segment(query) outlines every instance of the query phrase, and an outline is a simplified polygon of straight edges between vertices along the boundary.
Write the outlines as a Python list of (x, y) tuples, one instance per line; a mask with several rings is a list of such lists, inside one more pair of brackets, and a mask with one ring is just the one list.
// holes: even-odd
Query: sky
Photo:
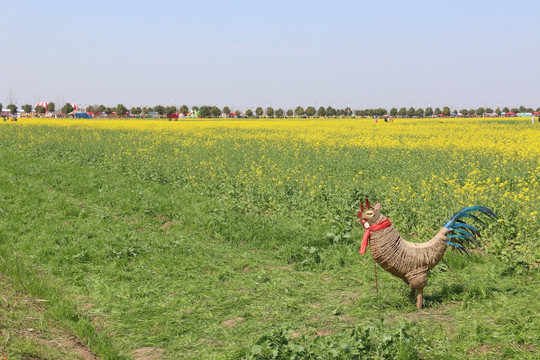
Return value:
[(362, 109), (371, 108), (449, 106), (453, 109), (485, 107), (540, 107), (540, 1), (428, 0), (390, 1), (301, 0), (145, 1), (64, 1), (60, 0), (38, 1), (2, 1), (0, 22), (2, 50), (0, 54), (0, 103), (33, 104), (39, 101), (52, 101), (61, 106), (68, 101), (85, 106), (97, 104), (135, 106), (174, 105), (212, 105), (241, 109), (270, 106), (285, 109), (306, 106)]

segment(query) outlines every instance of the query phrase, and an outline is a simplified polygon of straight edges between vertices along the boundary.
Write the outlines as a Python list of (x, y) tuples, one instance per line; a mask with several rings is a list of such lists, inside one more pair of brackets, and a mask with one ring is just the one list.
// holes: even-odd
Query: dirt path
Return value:
[(95, 360), (99, 358), (95, 355), (76, 337), (70, 334), (48, 319), (43, 309), (46, 299), (34, 299), (14, 289), (10, 282), (4, 275), (0, 273), (0, 360), (21, 359), (72, 359)]

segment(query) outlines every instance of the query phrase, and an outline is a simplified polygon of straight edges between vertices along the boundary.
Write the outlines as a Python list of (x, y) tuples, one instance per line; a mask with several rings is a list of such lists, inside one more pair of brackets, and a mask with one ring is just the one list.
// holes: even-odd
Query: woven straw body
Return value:
[[(437, 265), (444, 255), (447, 247), (445, 236), (449, 231), (443, 227), (430, 241), (423, 243), (412, 243), (404, 240), (398, 232), (393, 226), (392, 226), (370, 233), (370, 242), (371, 254), (373, 258), (383, 269), (400, 278), (413, 289), (421, 292), (427, 283), (427, 274), (433, 267)], [(387, 219), (381, 214), (377, 212), (372, 221), (373, 225)]]

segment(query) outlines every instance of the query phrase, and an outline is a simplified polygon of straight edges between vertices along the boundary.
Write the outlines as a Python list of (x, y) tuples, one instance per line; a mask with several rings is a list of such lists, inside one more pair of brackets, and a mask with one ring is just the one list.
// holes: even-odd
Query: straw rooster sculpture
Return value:
[(479, 218), (471, 213), (478, 212), (483, 213), (494, 219), (498, 217), (489, 209), (482, 206), (472, 206), (463, 209), (454, 214), (451, 218), (438, 232), (432, 239), (424, 243), (414, 243), (404, 240), (388, 219), (380, 213), (381, 205), (378, 201), (371, 206), (367, 198), (365, 206), (361, 204), (361, 211), (357, 214), (366, 230), (361, 243), (360, 254), (365, 254), (369, 241), (371, 248), (371, 254), (375, 262), (380, 265), (383, 269), (400, 278), (408, 285), (417, 292), (416, 306), (421, 310), (423, 303), (423, 290), (427, 283), (427, 273), (440, 262), (449, 246), (455, 248), (468, 255), (467, 249), (475, 245), (480, 245), (478, 239), (479, 231), (464, 221), (467, 219), (472, 219), (485, 225)]

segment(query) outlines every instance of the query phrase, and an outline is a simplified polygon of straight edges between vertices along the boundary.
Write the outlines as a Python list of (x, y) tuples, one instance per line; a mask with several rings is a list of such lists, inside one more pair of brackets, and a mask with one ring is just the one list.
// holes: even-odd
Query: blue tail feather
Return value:
[(466, 218), (471, 218), (478, 222), (484, 226), (486, 225), (485, 223), (476, 216), (468, 213), (464, 214), (460, 217), (461, 219)]
[(478, 230), (464, 221), (467, 219), (472, 219), (478, 222), (485, 227), (486, 224), (476, 216), (470, 213), (477, 211), (482, 213), (493, 219), (498, 219), (497, 215), (487, 207), (481, 206), (470, 206), (455, 213), (451, 218), (444, 226), (450, 233), (445, 237), (449, 240), (445, 242), (468, 255), (467, 249), (472, 245), (481, 245), (477, 238), (480, 234)]
[(488, 208), (487, 207), (479, 206), (472, 206), (463, 209), (454, 214), (447, 224), (450, 224), (463, 217), (470, 217), (470, 212), (477, 211), (481, 212), (485, 214), (494, 219), (498, 218), (495, 213)]
[(454, 247), (460, 251), (464, 252), (465, 254), (469, 255), (468, 250), (467, 252), (466, 248), (461, 245), (450, 241), (446, 241), (446, 245), (447, 244)]
[(477, 235), (474, 233), (469, 232), (463, 229), (458, 228), (454, 228), (456, 229), (453, 229), (453, 233), (458, 234), (460, 234), (466, 237), (468, 241), (473, 243), (477, 246), (479, 246), (481, 245), (479, 241), (477, 239)]
[(456, 228), (452, 230), (454, 231), (452, 232), (456, 233), (461, 234), (473, 239), (476, 239), (477, 234), (468, 231), (464, 229)]
[(463, 239), (469, 241), (469, 237), (463, 235), (457, 234), (451, 234), (446, 236), (447, 239)]
[(478, 230), (472, 226), (466, 223), (464, 223), (458, 222), (460, 223), (455, 223), (452, 229), (449, 230), (452, 230), (456, 228), (460, 228), (469, 230), (478, 236), (480, 234)]

